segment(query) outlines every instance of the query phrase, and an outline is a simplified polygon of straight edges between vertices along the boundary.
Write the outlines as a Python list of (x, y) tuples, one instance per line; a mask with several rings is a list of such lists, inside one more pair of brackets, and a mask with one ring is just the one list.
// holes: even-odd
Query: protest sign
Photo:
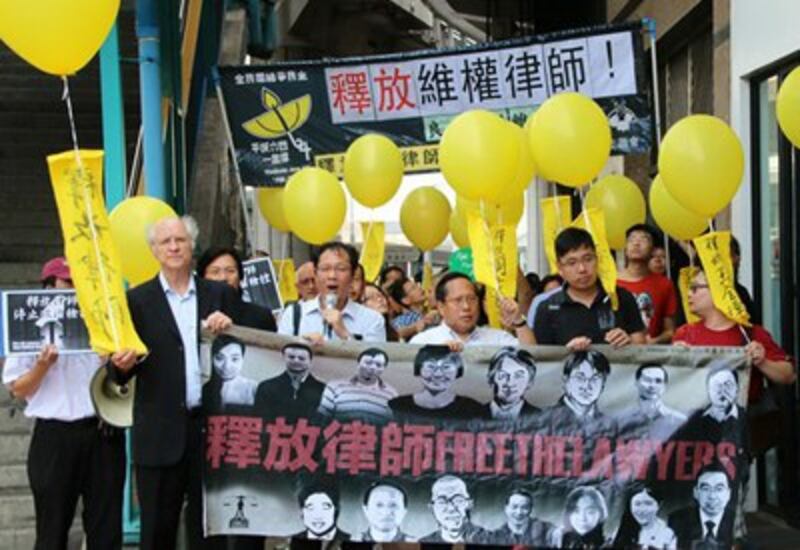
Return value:
[(37, 355), (44, 345), (51, 344), (57, 345), (61, 354), (90, 352), (89, 336), (78, 306), (75, 290), (11, 290), (3, 292), (2, 300), (3, 356), (22, 355)]
[[(704, 536), (692, 531), (709, 482), (714, 484), (719, 543), (730, 541), (735, 503), (747, 467), (746, 397), (749, 378), (741, 349), (645, 347), (614, 350), (602, 346), (588, 353), (570, 355), (561, 347), (502, 348), (476, 347), (457, 354), (442, 346), (339, 344), (314, 348), (282, 336), (235, 328), (236, 339), (226, 335), (203, 347), (202, 357), (211, 376), (203, 391), (207, 417), (205, 509), (207, 534), (244, 534), (357, 541), (462, 542), (473, 544), (573, 547), (575, 542), (604, 544), (627, 535), (631, 498), (647, 489), (655, 502), (656, 512), (681, 548)], [(588, 501), (597, 510), (589, 526), (573, 512)], [(516, 495), (527, 501), (527, 513), (515, 514), (510, 504)], [(387, 516), (377, 513), (378, 501), (395, 510)]]
[(293, 172), (312, 164), (342, 176), (345, 151), (353, 140), (370, 132), (385, 135), (400, 147), (406, 172), (438, 171), (438, 143), (448, 125), (460, 113), (473, 109), (492, 110), (522, 127), (530, 114), (548, 98), (560, 92), (575, 91), (593, 98), (606, 113), (613, 136), (613, 153), (622, 154), (647, 152), (652, 143), (652, 118), (640, 23), (601, 26), (526, 37), (456, 49), (418, 51), (399, 54), (220, 68), (221, 85), (243, 183), (255, 186), (282, 186)]
[(249, 260), (243, 263), (244, 276), (241, 282), (243, 300), (257, 304), (270, 310), (274, 313), (282, 310), (283, 304), (278, 289), (274, 270), (271, 259), (266, 257)]

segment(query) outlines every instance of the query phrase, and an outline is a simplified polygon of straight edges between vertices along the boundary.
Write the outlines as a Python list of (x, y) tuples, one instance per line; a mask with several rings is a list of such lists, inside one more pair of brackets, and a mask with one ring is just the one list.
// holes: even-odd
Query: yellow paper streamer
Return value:
[(423, 265), (422, 282), (421, 284), (423, 289), (426, 293), (433, 289), (433, 273), (432, 264), (429, 258), (427, 258), (427, 253)]
[(555, 240), (559, 232), (570, 225), (571, 217), (571, 196), (558, 196), (539, 200), (542, 214), (542, 229), (544, 246), (551, 274), (558, 273), (558, 265), (555, 250)]
[(65, 254), (75, 288), (80, 309), (90, 337), (90, 344), (93, 350), (100, 355), (107, 355), (122, 349), (132, 349), (139, 355), (147, 354), (147, 349), (138, 336), (131, 320), (121, 273), (120, 259), (109, 230), (108, 215), (104, 204), (102, 184), (103, 150), (81, 150), (79, 160), (74, 150), (47, 157), (51, 181), (58, 209), (65, 245)]
[(690, 266), (679, 269), (678, 284), (683, 309), (687, 323), (694, 323), (700, 320), (698, 316), (691, 312), (688, 300), (689, 290), (689, 286), (696, 273), (696, 268)]
[(296, 285), (296, 276), (294, 263), (292, 259), (281, 259), (272, 261), (277, 272), (278, 284), (278, 290), (280, 294), (282, 302), (285, 304), (292, 301), (297, 301), (299, 297)]
[(502, 317), (499, 302), (499, 293), (494, 289), (487, 286), (486, 291), (485, 308), (489, 322), (489, 326), (493, 328), (502, 328)]
[(378, 277), (384, 260), (385, 246), (385, 226), (384, 222), (361, 222), (362, 232), (364, 241), (359, 261), (364, 268), (365, 280), (369, 282), (374, 282)]
[(606, 237), (605, 220), (602, 210), (595, 208), (589, 208), (583, 210), (575, 219), (571, 225), (588, 231), (591, 235), (595, 244), (598, 261), (598, 274), (602, 287), (610, 297), (613, 310), (618, 310), (619, 304), (616, 288), (617, 274), (616, 265)]
[(730, 252), (731, 233), (727, 231), (716, 231), (693, 239), (694, 243), (703, 266), (710, 289), (714, 305), (729, 319), (741, 325), (751, 326), (748, 313), (738, 294), (735, 289), (733, 267)]

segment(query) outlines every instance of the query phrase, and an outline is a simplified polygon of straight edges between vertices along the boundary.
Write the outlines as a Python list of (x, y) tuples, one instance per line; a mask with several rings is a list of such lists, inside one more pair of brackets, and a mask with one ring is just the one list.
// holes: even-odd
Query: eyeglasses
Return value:
[(570, 269), (574, 269), (581, 265), (589, 266), (594, 264), (598, 257), (594, 254), (588, 254), (580, 258), (571, 258), (567, 260), (558, 262), (564, 267)]
[(587, 377), (580, 373), (570, 376), (570, 380), (571, 380), (579, 384), (587, 384), (596, 385), (601, 383), (605, 379), (601, 374), (596, 374), (590, 377)]
[(321, 265), (317, 267), (317, 273), (329, 273), (334, 271), (338, 274), (351, 273), (351, 266), (348, 264), (340, 264), (336, 265)]
[(477, 296), (473, 295), (467, 295), (463, 296), (444, 299), (446, 303), (455, 305), (460, 306), (468, 305), (469, 306), (473, 306), (477, 304), (479, 300)]
[(452, 363), (445, 361), (439, 362), (430, 361), (422, 363), (421, 370), (433, 372), (444, 372), (450, 370), (454, 370), (458, 367)]
[(440, 496), (432, 499), (431, 503), (435, 506), (442, 507), (446, 507), (447, 505), (451, 505), (457, 508), (463, 507), (469, 504), (470, 500), (468, 497), (461, 495), (455, 495), (448, 497)]
[(696, 292), (701, 289), (708, 289), (710, 285), (706, 284), (690, 284), (688, 288), (690, 292)]

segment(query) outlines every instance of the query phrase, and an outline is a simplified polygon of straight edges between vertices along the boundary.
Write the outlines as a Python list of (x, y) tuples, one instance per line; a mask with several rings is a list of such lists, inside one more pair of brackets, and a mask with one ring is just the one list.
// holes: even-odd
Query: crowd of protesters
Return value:
[[(35, 357), (7, 360), (2, 379), (14, 396), (28, 400), (27, 414), (37, 419), (28, 465), (36, 509), (37, 548), (55, 548), (64, 546), (79, 496), (84, 500), (84, 523), (89, 547), (119, 548), (122, 542), (118, 499), (97, 499), (97, 483), (106, 483), (107, 491), (121, 491), (121, 470), (124, 459), (119, 432), (107, 429), (101, 439), (93, 438), (96, 420), (87, 382), (96, 368), (105, 368), (121, 383), (137, 377), (132, 450), (142, 514), (142, 548), (173, 548), (184, 497), (189, 497), (187, 538), (190, 548), (213, 547), (215, 541), (201, 537), (200, 483), (202, 467), (202, 394), (198, 354), (200, 323), (217, 333), (235, 324), (304, 338), (312, 347), (328, 341), (401, 342), (448, 345), (455, 352), (472, 345), (560, 345), (579, 353), (601, 343), (617, 348), (631, 345), (742, 346), (753, 367), (749, 391), (751, 405), (764, 398), (767, 383), (788, 384), (795, 380), (794, 364), (762, 326), (742, 327), (726, 317), (713, 301), (706, 276), (699, 262), (688, 290), (688, 308), (700, 321), (686, 324), (674, 282), (668, 277), (666, 249), (652, 228), (640, 224), (629, 228), (616, 290), (617, 308), (599, 280), (597, 252), (590, 233), (573, 227), (560, 232), (555, 242), (558, 272), (542, 277), (518, 274), (518, 296), (498, 299), (501, 327), (489, 327), (487, 291), (465, 274), (445, 270), (435, 275), (429, 290), (401, 266), (386, 265), (377, 281), (366, 281), (355, 247), (339, 242), (328, 242), (296, 270), (297, 301), (287, 305), (277, 319), (265, 308), (242, 300), (243, 259), (235, 249), (214, 247), (202, 253), (193, 269), (197, 230), (190, 218), (171, 218), (154, 224), (148, 239), (161, 268), (157, 277), (130, 291), (128, 299), (134, 325), (151, 353), (142, 358), (124, 349), (107, 358), (61, 355), (49, 345)], [(46, 263), (41, 276), (45, 287), (70, 286), (71, 278), (63, 258)], [(737, 288), (753, 319), (759, 320), (748, 292), (737, 283)], [(106, 475), (98, 481), (85, 473), (87, 460)], [(55, 471), (48, 458), (56, 455), (72, 459)], [(734, 264), (739, 265), (738, 243), (732, 249)], [(241, 539), (236, 547), (247, 547), (248, 540)]]

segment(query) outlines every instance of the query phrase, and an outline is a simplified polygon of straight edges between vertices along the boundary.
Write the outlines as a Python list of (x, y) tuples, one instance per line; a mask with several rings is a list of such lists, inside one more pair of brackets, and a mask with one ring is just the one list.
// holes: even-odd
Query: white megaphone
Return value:
[(97, 370), (91, 381), (90, 390), (91, 399), (97, 415), (102, 420), (109, 425), (120, 428), (127, 428), (133, 425), (133, 408), (135, 384), (135, 379), (131, 379), (121, 386), (109, 377), (107, 369), (103, 367)]

